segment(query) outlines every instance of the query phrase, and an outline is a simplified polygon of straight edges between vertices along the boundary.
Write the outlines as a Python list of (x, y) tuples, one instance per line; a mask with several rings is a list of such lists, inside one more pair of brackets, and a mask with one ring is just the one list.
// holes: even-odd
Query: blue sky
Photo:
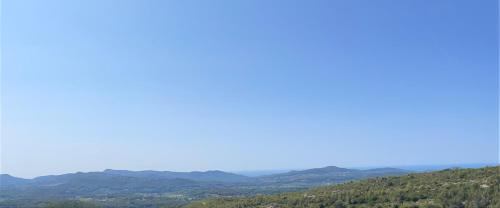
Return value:
[(144, 169), (187, 171), (213, 169), (236, 170), (307, 168), (331, 165), (350, 167), (466, 163), (489, 163), (498, 161), (498, 1), (448, 0), (427, 1), (409, 0), (362, 0), (266, 1), (262, 0), (222, 1), (99, 0), (67, 1), (3, 0), (2, 5), (2, 75), (1, 79), (2, 119), (2, 172), (25, 177), (68, 172), (101, 170), (106, 168), (139, 170)]

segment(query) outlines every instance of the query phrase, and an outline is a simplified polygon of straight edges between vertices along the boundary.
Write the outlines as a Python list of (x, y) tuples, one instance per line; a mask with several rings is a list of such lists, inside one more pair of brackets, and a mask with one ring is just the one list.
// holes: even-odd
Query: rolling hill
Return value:
[(317, 188), (302, 192), (288, 193), (266, 196), (259, 196), (243, 198), (217, 198), (193, 203), (183, 208), (243, 208), (247, 207), (258, 208), (304, 208), (308, 207), (328, 208), (395, 207), (405, 208), (416, 207), (438, 208), (442, 207), (451, 208), (500, 208), (500, 166), (475, 169), (451, 169), (435, 172), (412, 174), (395, 177), (380, 177), (359, 181)]
[(0, 187), (16, 186), (28, 184), (30, 181), (31, 180), (20, 178), (14, 177), (10, 175), (6, 174), (0, 174)]
[[(17, 178), (16, 183), (10, 182), (0, 186), (0, 207), (8, 207), (12, 205), (21, 204), (28, 206), (44, 201), (63, 200), (79, 200), (84, 199), (101, 203), (111, 207), (120, 207), (126, 204), (138, 202), (148, 204), (146, 198), (150, 201), (161, 201), (157, 204), (184, 204), (190, 201), (214, 197), (230, 197), (250, 196), (262, 194), (273, 194), (292, 191), (298, 191), (317, 186), (340, 183), (348, 181), (380, 176), (408, 174), (407, 171), (396, 169), (376, 169), (366, 170), (348, 169), (330, 166), (328, 167), (311, 169), (257, 177), (249, 177), (221, 171), (190, 172), (150, 171), (106, 170), (101, 172), (73, 173), (58, 175), (43, 176), (28, 180)], [(8, 181), (14, 181), (12, 176)]]
[(151, 171), (153, 170), (141, 171), (117, 170), (108, 169), (103, 172), (105, 173), (115, 175), (128, 176), (132, 177), (149, 178), (166, 179), (168, 178), (173, 179), (175, 178), (180, 179), (184, 179), (196, 181), (207, 181), (230, 182), (246, 182), (252, 178), (245, 176), (216, 170), (201, 172), (203, 171), (184, 172), (162, 171)]
[(259, 182), (266, 184), (268, 183), (273, 184), (278, 184), (287, 186), (304, 187), (335, 184), (351, 180), (356, 180), (373, 177), (390, 175), (395, 176), (410, 173), (408, 171), (392, 168), (383, 168), (363, 170), (342, 168), (334, 166), (327, 166), (329, 167), (309, 169), (300, 171), (292, 171), (285, 173), (263, 176), (258, 178)]

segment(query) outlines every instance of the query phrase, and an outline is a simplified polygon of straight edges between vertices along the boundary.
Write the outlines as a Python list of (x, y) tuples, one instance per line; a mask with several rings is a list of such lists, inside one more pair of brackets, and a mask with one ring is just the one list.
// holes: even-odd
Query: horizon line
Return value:
[[(410, 171), (421, 171), (440, 170), (450, 168), (479, 168), (483, 167), (496, 166), (500, 165), (500, 161), (492, 163), (459, 163), (437, 164), (429, 164), (407, 165), (400, 165), (378, 166), (345, 166), (329, 165), (318, 167), (304, 168), (274, 169), (264, 169), (242, 170), (233, 170), (211, 169), (201, 170), (179, 171), (166, 170), (144, 169), (140, 170), (128, 169), (119, 169), (107, 168), (100, 170), (67, 172), (55, 174), (40, 175), (32, 177), (20, 177), (7, 173), (0, 172), (0, 175), (7, 175), (18, 178), (31, 180), (39, 177), (50, 176), (58, 176), (67, 174), (88, 173), (95, 173), (104, 172), (107, 170), (128, 171), (135, 172), (147, 171), (164, 172), (186, 173), (218, 171), (251, 177), (255, 177), (242, 174), (248, 172), (284, 171), (282, 172), (298, 171), (321, 168), (331, 167), (335, 167), (349, 169), (366, 170), (370, 169), (385, 168), (392, 168)], [(421, 169), (416, 167), (420, 167), (422, 168), (427, 167), (427, 169)], [(261, 174), (264, 175), (271, 175), (269, 174)], [(411, 169), (405, 169), (405, 167), (409, 168)]]

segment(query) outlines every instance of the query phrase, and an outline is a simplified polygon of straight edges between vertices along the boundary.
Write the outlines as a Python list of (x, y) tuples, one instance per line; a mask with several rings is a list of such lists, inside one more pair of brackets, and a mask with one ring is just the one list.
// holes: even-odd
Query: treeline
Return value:
[(319, 188), (304, 192), (289, 193), (267, 196), (260, 196), (244, 198), (218, 198), (188, 204), (185, 208), (290, 208), (373, 208), (415, 208), (419, 207), (430, 208), (500, 208), (500, 166), (476, 169), (449, 169), (436, 172), (413, 174), (396, 177), (383, 177)]

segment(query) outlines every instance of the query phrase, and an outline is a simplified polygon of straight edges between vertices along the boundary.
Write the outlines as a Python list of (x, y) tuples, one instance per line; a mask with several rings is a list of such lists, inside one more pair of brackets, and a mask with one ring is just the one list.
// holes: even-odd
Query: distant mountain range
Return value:
[(25, 179), (16, 177), (6, 174), (0, 174), (0, 188), (23, 186), (21, 187), (28, 187), (32, 186), (55, 187), (72, 183), (84, 183), (101, 182), (106, 179), (107, 182), (124, 180), (137, 181), (147, 180), (170, 181), (175, 179), (193, 182), (214, 183), (237, 183), (274, 184), (295, 184), (295, 186), (301, 186), (322, 185), (360, 179), (370, 177), (393, 175), (399, 175), (408, 173), (411, 171), (393, 168), (380, 168), (364, 170), (342, 168), (334, 166), (328, 166), (328, 167), (309, 169), (297, 171), (253, 177), (215, 170), (211, 171), (178, 172), (168, 171), (155, 171), (151, 170), (139, 171), (119, 170), (107, 169), (101, 172), (81, 172), (56, 175), (41, 176), (33, 179)]
[(311, 169), (255, 177), (250, 177), (221, 171), (189, 172), (155, 171), (150, 170), (144, 171), (114, 170), (108, 169), (101, 172), (73, 173), (58, 175), (43, 176), (32, 179), (26, 179), (18, 178), (5, 174), (0, 175), (0, 203), (11, 200), (18, 200), (38, 201), (58, 199), (75, 199), (86, 198), (111, 200), (115, 198), (128, 198), (132, 196), (147, 196), (152, 197), (175, 196), (176, 200), (180, 198), (187, 200), (199, 199), (216, 196), (249, 196), (257, 194), (266, 194), (302, 190), (310, 187), (341, 183), (347, 181), (382, 176), (393, 176), (406, 174), (410, 171), (390, 168), (362, 170), (341, 168), (333, 166)]
[(31, 182), (31, 180), (27, 179), (20, 178), (14, 177), (8, 174), (0, 174), (0, 187), (4, 187), (13, 186), (23, 185), (27, 184)]
[(225, 172), (216, 170), (212, 171), (207, 171), (203, 172), (199, 171), (187, 172), (158, 171), (149, 170), (147, 171), (138, 171), (118, 170), (106, 169), (103, 173), (115, 175), (135, 177), (148, 178), (176, 179), (184, 179), (196, 181), (207, 181), (230, 182), (239, 182), (248, 181), (249, 177), (232, 173)]

